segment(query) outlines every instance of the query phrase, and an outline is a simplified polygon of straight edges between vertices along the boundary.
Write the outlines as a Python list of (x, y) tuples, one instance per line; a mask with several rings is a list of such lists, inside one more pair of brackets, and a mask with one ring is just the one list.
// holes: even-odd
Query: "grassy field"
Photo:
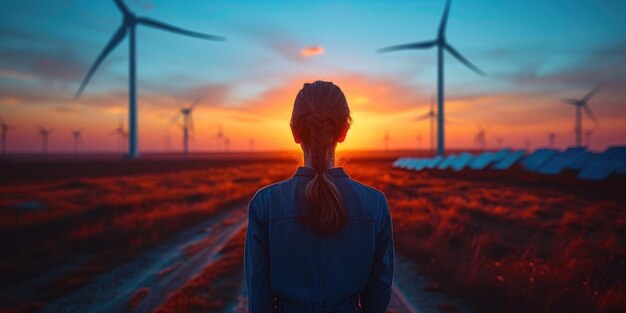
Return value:
[[(245, 204), (260, 186), (290, 177), (297, 165), (290, 155), (278, 157), (232, 161), (199, 158), (188, 160), (153, 158), (137, 168), (134, 161), (84, 160), (74, 167), (72, 162), (56, 161), (54, 171), (35, 173), (45, 165), (36, 160), (11, 165), (10, 173), (29, 173), (11, 183), (4, 179), (0, 188), (0, 242), (3, 253), (0, 263), (0, 312), (52, 312), (59, 307), (76, 306), (75, 312), (97, 311), (80, 309), (95, 301), (108, 301), (112, 312), (221, 312), (237, 308), (243, 311), (242, 286), (243, 241), (245, 232)], [(422, 292), (443, 293), (462, 299), (476, 312), (622, 312), (626, 307), (626, 248), (626, 197), (619, 192), (624, 182), (614, 181), (602, 185), (569, 183), (567, 175), (548, 183), (522, 174), (477, 177), (468, 172), (457, 173), (413, 172), (391, 168), (392, 155), (380, 154), (373, 157), (359, 155), (342, 164), (353, 178), (385, 192), (391, 207), (397, 251), (414, 264), (419, 274), (429, 279)], [(462, 309), (442, 302), (438, 307), (439, 312), (453, 312)]]

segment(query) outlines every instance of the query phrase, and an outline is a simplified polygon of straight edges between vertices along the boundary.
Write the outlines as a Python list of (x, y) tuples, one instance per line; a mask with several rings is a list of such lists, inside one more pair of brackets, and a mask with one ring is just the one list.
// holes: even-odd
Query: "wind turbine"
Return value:
[(479, 126), (477, 133), (475, 137), (475, 144), (483, 150), (485, 149), (486, 143), (486, 137), (487, 129), (481, 126)]
[(220, 141), (222, 141), (222, 143), (225, 139), (224, 133), (222, 127), (220, 126), (218, 126), (218, 130), (214, 138), (218, 140), (218, 145), (217, 149), (218, 151), (221, 150), (221, 146), (222, 148)]
[(82, 129), (80, 129), (72, 131), (72, 135), (74, 143), (74, 151), (76, 155), (78, 152), (78, 146), (83, 143), (82, 138)]
[(421, 146), (422, 138), (421, 134), (418, 134), (416, 137), (418, 146), (417, 144), (418, 151), (419, 150), (421, 150)]
[(250, 152), (254, 151), (255, 142), (254, 138), (250, 138), (249, 141), (249, 146)]
[(40, 137), (42, 138), (42, 151), (44, 154), (47, 153), (48, 143), (48, 139), (49, 135), (53, 133), (53, 130), (44, 128), (45, 127), (37, 126), (36, 127), (37, 129)]
[(92, 65), (81, 84), (76, 94), (76, 98), (80, 97), (94, 73), (102, 62), (110, 53), (124, 38), (128, 33), (129, 39), (129, 129), (130, 135), (128, 157), (135, 158), (139, 156), (138, 145), (137, 115), (136, 80), (135, 30), (137, 25), (142, 25), (179, 34), (202, 39), (218, 41), (224, 41), (225, 37), (216, 36), (187, 30), (174, 26), (170, 25), (154, 19), (143, 17), (139, 17), (129, 10), (122, 0), (114, 0), (118, 9), (123, 16), (122, 23), (113, 36)]
[(2, 154), (6, 154), (7, 140), (8, 130), (18, 128), (15, 126), (6, 124), (6, 123), (0, 116), (0, 123), (1, 139), (2, 141), (1, 146)]
[(384, 134), (383, 139), (385, 150), (386, 151), (390, 150), (389, 149), (389, 145), (390, 137), (387, 129), (386, 128)]
[(434, 109), (434, 98), (431, 98), (431, 105), (430, 110), (426, 113), (420, 116), (415, 119), (416, 121), (420, 121), (428, 119), (430, 120), (430, 150), (434, 152), (435, 132), (435, 120), (437, 115)]
[(496, 143), (496, 148), (499, 149), (502, 147), (504, 139), (501, 137), (497, 136), (495, 137)]
[[(203, 97), (198, 97), (191, 105), (186, 107), (182, 106), (179, 106), (179, 110), (177, 114), (171, 119), (173, 123), (180, 127), (183, 132), (183, 152), (185, 157), (187, 157), (189, 152), (189, 139), (190, 135), (193, 136), (195, 129), (192, 114), (193, 111), (196, 107)], [(183, 122), (179, 124), (178, 120), (182, 115)]]
[(550, 132), (549, 134), (548, 132), (549, 146), (549, 147), (554, 148), (556, 145), (556, 134), (554, 132)]
[(119, 151), (123, 151), (123, 147), (127, 138), (128, 138), (128, 134), (124, 129), (124, 124), (122, 120), (120, 120), (118, 127), (110, 132), (110, 135), (117, 135), (117, 150)]
[(563, 102), (574, 105), (576, 108), (575, 133), (576, 137), (576, 146), (581, 147), (583, 146), (582, 141), (582, 134), (583, 130), (582, 125), (582, 112), (583, 108), (589, 118), (597, 125), (598, 122), (597, 119), (591, 110), (587, 102), (593, 97), (601, 90), (603, 85), (597, 86), (581, 99), (576, 99), (566, 98), (562, 99)]
[(382, 48), (377, 51), (382, 53), (403, 50), (428, 49), (433, 47), (437, 47), (438, 73), (438, 104), (437, 108), (438, 128), (438, 135), (437, 154), (443, 156), (445, 152), (444, 121), (445, 114), (444, 113), (444, 50), (456, 58), (467, 67), (481, 76), (485, 75), (485, 73), (469, 61), (447, 42), (445, 34), (450, 7), (450, 0), (447, 0), (442, 18), (439, 27), (437, 37), (432, 40), (421, 42), (398, 45)]

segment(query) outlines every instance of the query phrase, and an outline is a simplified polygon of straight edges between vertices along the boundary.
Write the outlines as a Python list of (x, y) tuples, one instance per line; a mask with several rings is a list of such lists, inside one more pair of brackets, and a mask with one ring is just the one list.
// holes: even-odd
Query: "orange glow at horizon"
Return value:
[[(320, 79), (334, 82), (343, 90), (350, 106), (353, 122), (345, 142), (338, 145), (338, 151), (359, 150), (384, 150), (383, 136), (386, 129), (390, 135), (390, 149), (428, 149), (430, 145), (430, 124), (429, 120), (415, 121), (416, 117), (424, 114), (430, 109), (431, 91), (422, 91), (394, 80), (354, 74), (335, 74), (324, 77), (312, 77), (306, 76), (291, 78), (283, 85), (266, 91), (251, 100), (245, 100), (232, 106), (215, 103), (201, 103), (194, 112), (195, 135), (190, 143), (192, 152), (224, 150), (223, 142), (218, 141), (217, 132), (220, 127), (230, 142), (230, 151), (299, 150), (291, 136), (289, 121), (294, 98), (304, 83)], [(476, 131), (483, 125), (487, 128), (487, 148), (496, 148), (496, 137), (503, 137), (503, 146), (522, 148), (529, 141), (531, 148), (547, 145), (547, 132), (558, 131), (557, 145), (564, 147), (573, 143), (573, 109), (554, 101), (551, 96), (528, 103), (524, 95), (498, 94), (475, 98), (455, 98), (453, 92), (446, 101), (446, 148), (473, 148)], [(49, 107), (8, 102), (3, 98), (5, 104), (12, 103), (13, 113), (9, 124), (25, 126), (9, 134), (9, 146), (22, 151), (38, 151), (40, 143), (33, 125), (40, 125), (56, 130), (50, 137), (50, 151), (72, 151), (70, 131), (84, 127), (84, 145), (82, 149), (86, 151), (115, 151), (118, 139), (109, 133), (122, 121), (127, 122), (126, 95), (95, 95), (80, 103), (51, 103)], [(143, 92), (139, 98), (139, 142), (141, 151), (181, 151), (182, 135), (180, 129), (169, 121), (179, 108), (171, 97)], [(598, 104), (591, 105), (602, 121), (602, 128), (593, 137), (600, 151), (607, 145), (623, 143), (626, 128), (620, 115), (611, 116), (597, 99)], [(41, 114), (43, 107), (48, 114)]]

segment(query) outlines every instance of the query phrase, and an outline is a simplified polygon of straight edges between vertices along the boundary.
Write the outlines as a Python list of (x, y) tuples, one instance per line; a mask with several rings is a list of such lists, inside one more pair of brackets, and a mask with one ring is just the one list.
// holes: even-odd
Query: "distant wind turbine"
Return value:
[(592, 90), (586, 95), (581, 99), (576, 99), (566, 98), (562, 99), (563, 102), (574, 105), (576, 108), (575, 133), (576, 139), (576, 146), (581, 147), (583, 146), (582, 141), (583, 126), (582, 125), (582, 110), (584, 109), (588, 117), (597, 125), (598, 123), (597, 119), (591, 110), (587, 102), (593, 97), (601, 90), (603, 86), (599, 85)]
[(496, 136), (495, 141), (496, 139), (496, 148), (500, 149), (502, 147), (504, 139), (502, 137)]
[(122, 24), (118, 29), (92, 65), (81, 84), (76, 94), (76, 98), (80, 97), (95, 71), (102, 62), (110, 53), (124, 38), (128, 33), (129, 37), (129, 129), (130, 135), (128, 157), (135, 158), (139, 156), (138, 145), (137, 115), (136, 82), (136, 76), (135, 33), (137, 25), (142, 25), (179, 34), (202, 39), (218, 41), (224, 41), (225, 37), (216, 36), (187, 30), (158, 21), (154, 19), (143, 17), (139, 17), (129, 10), (122, 0), (114, 0), (118, 10), (123, 14)]
[(250, 152), (254, 151), (255, 141), (253, 138), (250, 138), (249, 141), (249, 146)]
[(48, 139), (49, 135), (53, 133), (54, 131), (50, 129), (46, 129), (46, 128), (40, 126), (36, 126), (37, 129), (40, 137), (42, 138), (42, 151), (44, 154), (47, 153), (48, 147)]
[(416, 136), (417, 142), (417, 149), (420, 150), (421, 150), (422, 137), (421, 134), (419, 134)]
[(8, 131), (11, 129), (16, 129), (17, 127), (12, 125), (8, 125), (0, 116), (0, 123), (1, 139), (2, 141), (1, 146), (2, 154), (6, 154), (7, 147), (7, 143)]
[(435, 120), (437, 116), (437, 115), (434, 109), (434, 98), (431, 98), (431, 105), (430, 110), (426, 113), (416, 118), (416, 121), (419, 121), (428, 119), (430, 122), (430, 150), (434, 152), (435, 132)]
[(218, 126), (218, 130), (214, 138), (218, 141), (217, 145), (217, 149), (218, 151), (222, 149), (222, 144), (225, 140), (225, 138), (223, 130), (221, 126)]
[(384, 134), (383, 139), (385, 150), (386, 151), (390, 150), (389, 149), (389, 146), (390, 136), (387, 129), (386, 128)]
[[(189, 152), (189, 141), (190, 135), (193, 136), (195, 129), (192, 114), (197, 105), (199, 104), (203, 97), (199, 97), (189, 106), (185, 107), (183, 106), (179, 106), (179, 110), (177, 114), (171, 119), (173, 123), (180, 127), (183, 132), (183, 152), (185, 157), (187, 157)], [(178, 120), (181, 116), (183, 120), (181, 124)]]
[(487, 129), (479, 125), (477, 133), (475, 137), (475, 144), (483, 150), (485, 149), (486, 145), (486, 139)]
[(83, 143), (82, 136), (82, 129), (78, 129), (80, 130), (76, 130), (72, 131), (72, 135), (74, 143), (74, 151), (76, 155), (78, 152), (78, 146), (82, 144)]
[(447, 0), (446, 4), (439, 28), (437, 36), (434, 40), (399, 45), (387, 47), (377, 50), (382, 53), (403, 50), (424, 49), (428, 49), (433, 47), (437, 47), (438, 73), (438, 104), (437, 108), (438, 116), (438, 137), (437, 154), (442, 156), (445, 152), (444, 121), (445, 114), (444, 113), (444, 50), (451, 54), (467, 67), (481, 76), (486, 74), (469, 61), (447, 42), (445, 34), (450, 7), (450, 0)]
[(554, 132), (550, 132), (549, 134), (548, 132), (549, 146), (551, 148), (555, 148), (556, 146), (556, 134)]
[(124, 148), (125, 143), (128, 138), (128, 134), (124, 129), (124, 124), (122, 120), (120, 120), (118, 127), (110, 132), (110, 135), (116, 135), (117, 137), (117, 150), (121, 152)]

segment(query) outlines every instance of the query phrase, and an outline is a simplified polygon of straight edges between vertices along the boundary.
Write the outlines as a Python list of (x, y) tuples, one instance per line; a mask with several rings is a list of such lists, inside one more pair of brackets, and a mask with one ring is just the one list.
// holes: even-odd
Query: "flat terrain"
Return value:
[[(246, 307), (242, 268), (247, 202), (257, 189), (270, 183), (290, 177), (297, 166), (298, 154), (287, 153), (195, 155), (186, 160), (174, 155), (151, 155), (139, 160), (121, 160), (113, 156), (92, 156), (83, 158), (24, 156), (0, 162), (0, 242), (3, 253), (0, 265), (0, 312), (244, 312)], [(398, 260), (391, 312), (619, 312), (626, 308), (626, 248), (626, 197), (622, 193), (623, 181), (619, 179), (600, 184), (578, 183), (566, 175), (545, 180), (514, 170), (506, 174), (485, 172), (478, 176), (471, 173), (413, 172), (391, 168), (391, 161), (407, 152), (342, 154), (343, 165), (353, 178), (385, 192), (391, 205)]]

